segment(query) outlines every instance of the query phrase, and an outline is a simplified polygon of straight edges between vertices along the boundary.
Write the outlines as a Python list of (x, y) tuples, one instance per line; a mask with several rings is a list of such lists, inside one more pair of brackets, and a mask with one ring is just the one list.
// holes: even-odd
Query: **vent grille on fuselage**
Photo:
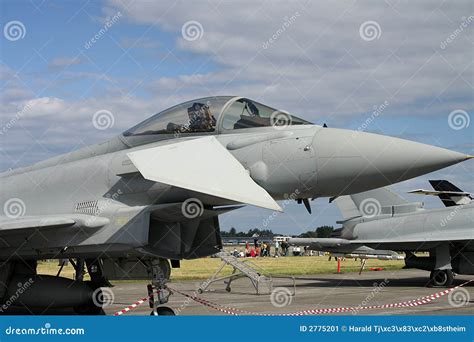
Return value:
[(81, 202), (76, 204), (75, 211), (79, 213), (87, 214), (92, 215), (97, 215), (99, 211), (98, 204), (98, 200), (93, 200), (95, 201), (87, 201)]

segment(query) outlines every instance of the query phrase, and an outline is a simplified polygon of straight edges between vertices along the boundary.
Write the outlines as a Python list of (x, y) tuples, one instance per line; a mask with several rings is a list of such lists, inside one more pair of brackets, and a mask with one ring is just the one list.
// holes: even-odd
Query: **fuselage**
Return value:
[(340, 237), (378, 249), (385, 249), (397, 251), (430, 251), (441, 243), (448, 241), (453, 245), (462, 245), (464, 252), (474, 251), (474, 203), (452, 207), (426, 210), (420, 209), (412, 213), (391, 215), (389, 214), (368, 218), (363, 217), (345, 221)]
[[(322, 127), (317, 125), (300, 125), (278, 130), (268, 127), (245, 129), (215, 136), (249, 172), (252, 178), (278, 200), (296, 192), (300, 198), (312, 198), (338, 196), (360, 192), (412, 178), (432, 169), (436, 169), (459, 162), (463, 155), (426, 145), (374, 134)], [(63, 213), (70, 213), (78, 203), (93, 201), (112, 196), (120, 189), (121, 202), (128, 206), (176, 202), (190, 197), (189, 191), (172, 187), (168, 185), (147, 181), (138, 175), (126, 154), (132, 151), (199, 138), (198, 134), (188, 136), (170, 137), (155, 137), (154, 142), (130, 146), (120, 137), (26, 167), (0, 174), (0, 201), (4, 202), (11, 198), (18, 198), (25, 202), (26, 215), (39, 215)], [(406, 150), (405, 158), (391, 159), (390, 154), (399, 154), (408, 147), (426, 148), (435, 155), (428, 158), (436, 160), (437, 151), (441, 158), (435, 162), (429, 159), (423, 166), (418, 155), (412, 155)], [(197, 194), (192, 195), (211, 205), (228, 205), (227, 201)], [(392, 145), (389, 153), (380, 153), (380, 143)], [(219, 173), (219, 161), (215, 160), (215, 172)], [(420, 165), (412, 163), (416, 157)], [(411, 168), (406, 167), (411, 163)]]

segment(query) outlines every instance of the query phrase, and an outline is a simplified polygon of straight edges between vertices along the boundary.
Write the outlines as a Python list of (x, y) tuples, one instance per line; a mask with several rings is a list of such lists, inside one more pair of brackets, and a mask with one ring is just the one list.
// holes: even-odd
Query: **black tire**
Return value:
[(431, 272), (430, 277), (430, 284), (435, 287), (448, 287), (452, 285), (454, 280), (454, 275), (452, 271), (453, 270), (435, 270)]
[(156, 316), (154, 315), (165, 316), (174, 316), (176, 315), (174, 311), (171, 308), (163, 306), (161, 307), (157, 307), (156, 311), (156, 315), (154, 310), (150, 314), (150, 316)]

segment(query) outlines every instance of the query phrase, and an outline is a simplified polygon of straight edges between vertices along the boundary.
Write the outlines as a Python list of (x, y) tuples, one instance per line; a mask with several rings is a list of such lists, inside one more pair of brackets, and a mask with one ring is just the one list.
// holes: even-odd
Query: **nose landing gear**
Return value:
[(147, 285), (147, 289), (149, 297), (149, 304), (152, 309), (150, 316), (174, 316), (175, 312), (170, 308), (166, 306), (158, 306), (167, 303), (171, 294), (170, 290), (166, 286), (166, 284), (169, 280), (171, 269), (168, 261), (163, 259), (159, 259), (157, 260), (153, 260), (149, 268), (150, 272), (152, 275), (152, 283)]
[(156, 315), (163, 316), (175, 316), (175, 312), (170, 308), (165, 306), (160, 306), (162, 307), (157, 307), (155, 311), (155, 308), (150, 314), (150, 316), (158, 316)]

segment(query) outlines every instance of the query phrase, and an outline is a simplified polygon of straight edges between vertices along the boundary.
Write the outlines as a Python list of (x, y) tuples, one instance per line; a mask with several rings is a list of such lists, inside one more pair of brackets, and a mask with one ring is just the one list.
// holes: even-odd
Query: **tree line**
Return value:
[[(246, 232), (239, 232), (232, 226), (229, 231), (221, 231), (221, 237), (251, 237), (255, 235), (262, 237), (272, 237), (276, 235), (282, 235), (280, 234), (273, 234), (272, 230), (266, 229), (261, 230), (257, 228), (250, 229)], [(316, 229), (312, 231), (308, 231), (297, 236), (305, 239), (306, 238), (329, 238), (334, 229), (334, 226), (321, 226), (316, 228)]]

